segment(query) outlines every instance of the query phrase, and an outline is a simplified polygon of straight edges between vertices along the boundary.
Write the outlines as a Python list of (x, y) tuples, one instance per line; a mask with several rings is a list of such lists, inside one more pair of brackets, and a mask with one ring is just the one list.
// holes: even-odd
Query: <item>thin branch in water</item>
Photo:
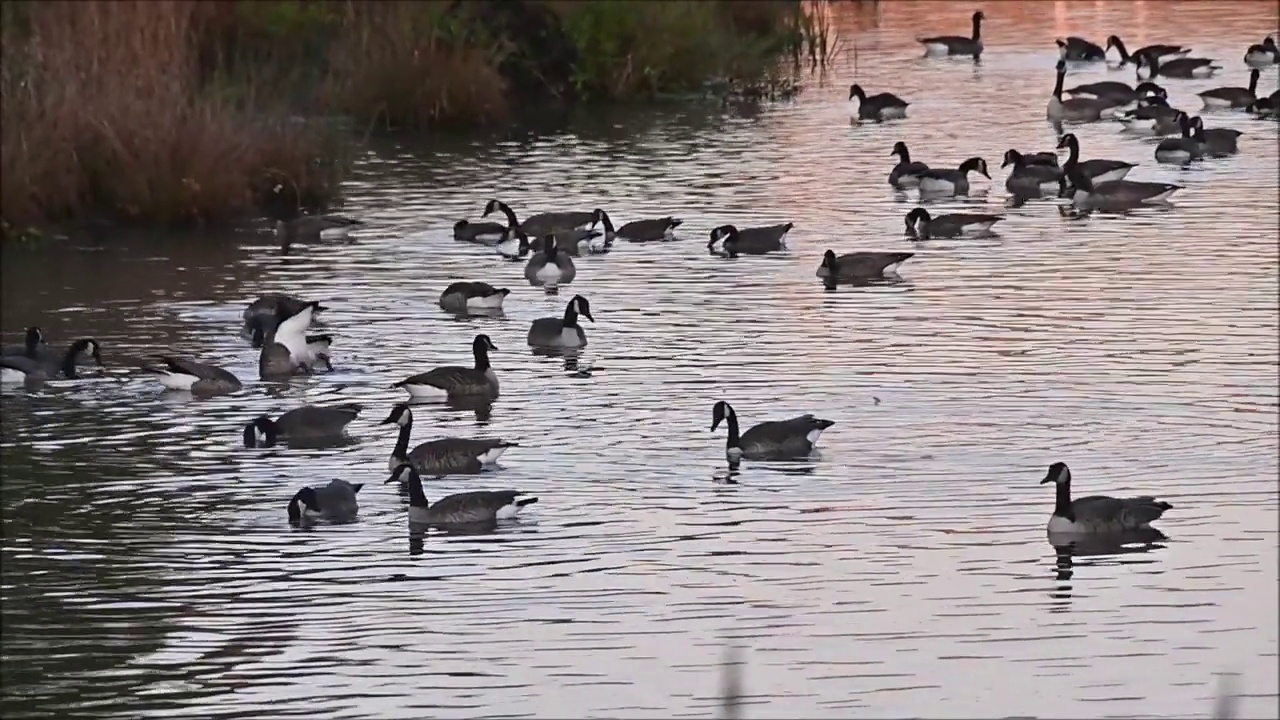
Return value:
[(741, 684), (741, 664), (739, 648), (731, 642), (726, 648), (722, 669), (721, 718), (725, 720), (739, 720), (742, 701)]

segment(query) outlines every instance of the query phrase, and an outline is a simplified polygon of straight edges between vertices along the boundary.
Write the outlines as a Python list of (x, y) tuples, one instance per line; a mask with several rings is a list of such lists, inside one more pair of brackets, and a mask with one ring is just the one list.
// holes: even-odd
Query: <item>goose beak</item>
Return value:
[(1049, 483), (1053, 481), (1053, 479), (1051, 475), (1047, 475), (1042, 479), (1039, 484), (1041, 485)]

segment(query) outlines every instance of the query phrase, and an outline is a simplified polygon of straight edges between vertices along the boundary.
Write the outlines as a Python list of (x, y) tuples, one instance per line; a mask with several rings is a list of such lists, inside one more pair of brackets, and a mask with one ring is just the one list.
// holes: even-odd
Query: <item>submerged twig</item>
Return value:
[(722, 667), (721, 719), (726, 720), (736, 720), (740, 718), (741, 692), (741, 674), (739, 654), (739, 650), (736, 645), (730, 643), (726, 648), (725, 657)]

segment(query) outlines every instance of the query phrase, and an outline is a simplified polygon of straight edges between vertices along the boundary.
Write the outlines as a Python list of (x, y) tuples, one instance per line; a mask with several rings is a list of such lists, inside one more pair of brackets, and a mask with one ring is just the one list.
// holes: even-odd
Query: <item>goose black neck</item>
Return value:
[(78, 342), (69, 347), (62, 361), (61, 370), (65, 377), (69, 379), (77, 379), (76, 368), (78, 355), (84, 347), (80, 342)]
[(1079, 155), (1079, 144), (1076, 138), (1072, 137), (1068, 142), (1069, 157), (1064, 166), (1074, 165), (1078, 163)]
[(728, 427), (728, 431), (727, 448), (734, 448), (740, 446), (740, 441), (739, 426), (736, 413), (731, 406), (726, 403), (726, 419)]
[(1117, 37), (1114, 43), (1114, 45), (1121, 57), (1122, 64), (1129, 62), (1131, 58), (1124, 43)]
[(1065, 69), (1057, 70), (1055, 84), (1053, 92), (1053, 97), (1054, 97), (1061, 101), (1065, 77)]
[(909, 151), (905, 145), (900, 148), (898, 153), (902, 164), (910, 164), (911, 161)]
[(603, 211), (600, 214), (600, 220), (604, 227), (607, 235), (611, 236), (615, 234), (615, 227), (607, 213)]
[(553, 237), (544, 241), (544, 250), (543, 250), (546, 260), (550, 263), (554, 263), (556, 259), (556, 255), (558, 251), (555, 239)]
[(1248, 89), (1249, 94), (1255, 96), (1260, 75), (1260, 71), (1254, 68), (1251, 72), (1251, 77)]
[(428, 507), (428, 501), (425, 495), (420, 476), (416, 469), (409, 469), (410, 476), (408, 481), (409, 501), (410, 506), (424, 508)]
[(578, 326), (578, 314), (576, 304), (574, 301), (570, 301), (566, 308), (563, 318), (562, 326), (566, 328), (573, 328)]
[(982, 18), (976, 15), (972, 20), (972, 40), (976, 42), (980, 40), (980, 31)]
[(408, 449), (412, 428), (412, 418), (409, 418), (404, 424), (400, 425), (397, 441), (392, 453), (392, 457), (398, 460), (407, 460)]
[(483, 342), (478, 341), (474, 344), (473, 349), (475, 364), (475, 369), (482, 372), (489, 370), (491, 366), (488, 354), (488, 346)]
[(498, 205), (499, 210), (503, 213), (507, 220), (509, 229), (513, 229), (519, 227), (519, 222), (513, 210), (508, 206), (505, 203), (499, 202)]
[(1075, 518), (1072, 509), (1071, 501), (1070, 480), (1056, 484), (1056, 496), (1053, 514), (1074, 521)]

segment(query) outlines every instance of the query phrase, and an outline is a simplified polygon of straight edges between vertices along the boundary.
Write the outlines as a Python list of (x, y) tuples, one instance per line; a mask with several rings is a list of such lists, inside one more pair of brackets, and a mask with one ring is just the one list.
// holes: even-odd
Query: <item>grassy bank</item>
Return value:
[(697, 91), (714, 76), (758, 85), (786, 55), (807, 56), (821, 39), (796, 0), (727, 1), (715, 0), (631, 1), (304, 2), (289, 0), (201, 3), (184, 0), (60, 2), (3, 2), (2, 61), (0, 68), (0, 213), (7, 235), (31, 225), (96, 220), (169, 226), (234, 221), (262, 214), (272, 186), (283, 185), (291, 196), (289, 209), (322, 207), (332, 198), (343, 169), (347, 132), (342, 124), (303, 121), (301, 117), (341, 116), (360, 129), (379, 127), (418, 130), (467, 127), (506, 121), (519, 112), (540, 112), (573, 101), (631, 102), (665, 94)]

